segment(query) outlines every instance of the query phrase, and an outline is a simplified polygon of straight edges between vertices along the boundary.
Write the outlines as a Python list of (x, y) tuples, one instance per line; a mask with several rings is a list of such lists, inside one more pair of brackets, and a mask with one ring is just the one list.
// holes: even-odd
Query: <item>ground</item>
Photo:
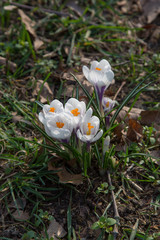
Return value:
[[(1, 19), (0, 30), (0, 74), (0, 110), (0, 145), (1, 149), (0, 166), (0, 224), (0, 239), (20, 239), (24, 240), (33, 239), (97, 239), (160, 239), (160, 173), (159, 169), (160, 150), (160, 114), (159, 110), (160, 88), (159, 74), (160, 58), (160, 31), (157, 1), (122, 1), (79, 1), (77, 5), (74, 1), (36, 1), (20, 0), (13, 3), (9, 1), (2, 1), (0, 15)], [(44, 135), (43, 126), (37, 117), (42, 108), (41, 104), (45, 104), (56, 98), (64, 103), (72, 96), (77, 97), (94, 108), (92, 100), (95, 101), (94, 88), (85, 78), (82, 72), (82, 65), (89, 66), (91, 61), (105, 59), (109, 61), (115, 75), (111, 85), (105, 92), (105, 96), (117, 100), (117, 107), (111, 114), (112, 125), (107, 132), (111, 139), (108, 158), (109, 164), (106, 169), (102, 170), (98, 161), (102, 148), (102, 141), (92, 145), (92, 161), (86, 175), (76, 155), (70, 161), (66, 159), (65, 147)], [(116, 224), (106, 225), (107, 221), (113, 221), (117, 220)], [(116, 109), (119, 109), (119, 114), (115, 115)], [(60, 146), (62, 151), (55, 150)], [(87, 89), (89, 96), (83, 90)]]

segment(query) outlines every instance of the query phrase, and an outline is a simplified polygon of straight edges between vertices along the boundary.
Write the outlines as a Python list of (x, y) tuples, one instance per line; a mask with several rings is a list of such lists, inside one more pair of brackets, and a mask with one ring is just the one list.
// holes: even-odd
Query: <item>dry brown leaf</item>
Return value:
[(160, 0), (141, 0), (140, 3), (141, 1), (141, 6), (143, 10), (144, 14), (144, 15), (147, 19), (147, 22), (150, 23), (154, 21), (160, 13)]
[(129, 119), (129, 127), (127, 133), (127, 139), (128, 139), (132, 142), (136, 142), (140, 141), (143, 136), (143, 128), (137, 121), (133, 119)]
[[(75, 79), (74, 78), (70, 73), (71, 72), (65, 72), (62, 77), (63, 79), (68, 80), (64, 85), (64, 92), (61, 94), (67, 96), (67, 97), (71, 97), (71, 96), (75, 97), (76, 95), (76, 86), (79, 86)], [(93, 87), (89, 82), (90, 81), (85, 80), (83, 74), (74, 74), (79, 81), (80, 81), (84, 88), (88, 91), (91, 96), (92, 96), (94, 88)], [(79, 97), (84, 96), (84, 92), (82, 88), (80, 86), (79, 88)], [(69, 85), (69, 80), (72, 83), (70, 84)]]
[(160, 164), (160, 150), (154, 150), (150, 152), (150, 154), (153, 158), (154, 161), (158, 163), (159, 166)]
[(36, 51), (45, 43), (37, 37), (36, 38), (34, 42), (34, 48)]
[(35, 25), (35, 22), (28, 17), (24, 12), (23, 10), (19, 9), (18, 8), (18, 12), (21, 17), (22, 22), (24, 23), (27, 30), (30, 34), (36, 38), (36, 34), (34, 29)]
[[(130, 112), (129, 111), (130, 108), (125, 106), (124, 106), (122, 110), (120, 112), (117, 117), (117, 121), (119, 122), (123, 121), (128, 122), (130, 118), (131, 119), (137, 120), (140, 116), (140, 115), (143, 110), (143, 109), (136, 108), (132, 108)], [(114, 115), (115, 111), (114, 111), (110, 114)]]
[[(43, 103), (47, 103), (47, 100), (52, 101), (53, 99), (53, 93), (47, 82), (46, 81), (41, 92), (40, 97), (40, 101)], [(35, 97), (39, 94), (39, 92), (43, 83), (43, 80), (38, 80), (36, 84), (36, 86), (34, 90), (33, 91), (32, 95)], [(33, 101), (36, 99), (32, 99)]]
[(34, 28), (36, 23), (34, 22), (36, 21), (31, 20), (22, 10), (18, 9), (18, 12), (21, 17), (22, 22), (24, 23), (27, 30), (35, 39), (34, 42), (34, 46), (35, 50), (37, 50), (43, 45), (43, 41), (40, 40), (37, 36)]
[(11, 208), (12, 208), (16, 209), (18, 206), (18, 209), (23, 210), (25, 208), (26, 204), (26, 199), (24, 198), (18, 198), (20, 199), (16, 199), (16, 202), (17, 206), (16, 206), (14, 201), (13, 201), (9, 204), (7, 205)]
[(70, 183), (75, 185), (79, 185), (83, 183), (83, 176), (80, 174), (71, 174), (67, 171), (65, 167), (63, 166), (59, 168), (54, 168), (51, 161), (50, 163), (49, 161), (48, 166), (48, 170), (58, 171), (55, 173), (57, 174), (59, 178), (59, 182), (62, 183)]
[(9, 69), (13, 72), (16, 70), (17, 66), (17, 64), (13, 62), (8, 60), (5, 58), (0, 56), (0, 64), (5, 65), (7, 65)]
[(149, 110), (145, 111), (142, 111), (140, 115), (141, 115), (141, 124), (144, 125), (151, 126), (151, 125), (155, 126), (158, 125), (159, 127), (160, 123), (160, 111), (156, 110), (147, 111)]
[(6, 5), (8, 6), (4, 6), (4, 10), (11, 11), (15, 9), (17, 9), (17, 7), (13, 5)]
[(59, 223), (54, 219), (55, 220), (52, 220), (49, 226), (47, 232), (50, 240), (51, 237), (55, 239), (54, 240), (61, 238), (63, 238), (67, 233)]
[(72, 11), (75, 11), (79, 16), (83, 16), (82, 15), (85, 9), (82, 8), (82, 7), (77, 4), (79, 3), (76, 3), (76, 2), (72, 0), (68, 0), (66, 4), (66, 6), (70, 7), (70, 8), (74, 10)]
[(12, 215), (15, 219), (21, 221), (25, 221), (29, 219), (29, 215), (28, 212), (27, 212), (20, 210), (18, 211), (17, 209)]

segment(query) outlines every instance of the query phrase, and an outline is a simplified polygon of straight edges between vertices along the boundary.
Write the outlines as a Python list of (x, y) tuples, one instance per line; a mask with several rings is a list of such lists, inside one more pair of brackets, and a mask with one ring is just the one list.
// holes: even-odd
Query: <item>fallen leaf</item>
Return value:
[[(84, 96), (84, 92), (82, 88), (79, 85), (74, 78), (70, 73), (71, 72), (65, 72), (62, 76), (63, 79), (68, 80), (64, 85), (64, 92), (62, 93), (63, 97), (64, 95), (68, 97), (72, 97), (71, 96), (75, 97), (76, 95), (76, 87), (74, 86), (78, 86), (79, 88), (79, 97)], [(85, 80), (83, 74), (78, 74), (74, 73), (74, 74), (76, 77), (80, 82), (84, 88), (88, 91), (91, 96), (92, 96), (94, 88), (93, 87), (89, 82), (90, 81)]]
[(147, 111), (149, 110), (145, 111), (142, 111), (140, 115), (141, 117), (141, 121), (140, 121), (142, 125), (146, 125), (149, 126), (153, 125), (154, 126), (158, 125), (159, 127), (160, 123), (160, 111), (156, 110)]
[(141, 140), (143, 136), (143, 128), (137, 121), (133, 119), (129, 119), (129, 127), (127, 133), (127, 139), (128, 139), (132, 142), (137, 142)]
[(9, 205), (8, 203), (9, 208), (14, 208), (15, 210), (18, 206), (18, 209), (23, 210), (25, 208), (26, 204), (26, 199), (24, 198), (19, 198), (14, 200), (16, 200), (16, 202), (17, 206), (16, 206), (14, 201), (12, 201)]
[[(141, 112), (145, 110), (137, 108), (132, 108), (130, 112), (129, 113), (130, 108), (125, 106), (124, 106), (122, 110), (120, 112), (117, 117), (117, 121), (119, 122), (123, 121), (128, 122), (130, 118), (131, 119), (137, 120), (140, 116)], [(115, 110), (111, 113), (111, 115), (115, 115), (113, 114), (117, 111)]]
[(4, 6), (4, 10), (11, 11), (15, 9), (17, 9), (17, 7), (13, 5), (6, 5), (8, 6)]
[[(47, 100), (52, 101), (53, 99), (53, 93), (47, 82), (45, 82), (43, 86), (43, 88), (40, 94), (40, 101), (43, 103), (47, 103)], [(43, 80), (38, 80), (36, 84), (35, 89), (34, 89), (32, 94), (35, 98), (39, 93), (39, 92), (43, 83)], [(33, 101), (36, 99), (32, 99)]]
[(8, 60), (5, 58), (0, 56), (0, 64), (5, 65), (7, 65), (9, 69), (13, 72), (16, 70), (17, 66), (17, 64), (13, 62)]
[(29, 219), (29, 215), (28, 212), (27, 212), (20, 210), (18, 211), (17, 209), (12, 215), (15, 219), (21, 221), (25, 221)]
[(158, 163), (159, 166), (160, 164), (160, 150), (154, 150), (150, 152), (150, 154), (152, 157), (154, 161)]
[(45, 43), (37, 37), (36, 38), (34, 42), (34, 48), (36, 51)]
[(160, 12), (160, 0), (140, 0), (141, 6), (144, 13), (143, 13), (146, 18), (147, 18), (147, 22), (150, 23), (154, 21), (156, 19)]
[(23, 13), (25, 12), (20, 9), (18, 9), (18, 12), (20, 16), (23, 23), (24, 23), (27, 30), (30, 34), (36, 38), (36, 34), (34, 29), (35, 25), (35, 22), (28, 17), (25, 13)]
[(85, 9), (84, 9), (77, 4), (79, 3), (74, 2), (76, 1), (70, 0), (68, 2), (67, 0), (66, 6), (70, 7), (73, 11), (74, 11), (80, 16), (82, 16), (83, 13)]
[(61, 238), (63, 238), (67, 233), (59, 223), (58, 223), (55, 219), (51, 221), (47, 231), (49, 238), (50, 240), (51, 236), (54, 240)]
[(22, 22), (24, 23), (27, 31), (35, 38), (34, 43), (34, 49), (37, 50), (44, 44), (43, 41), (42, 41), (38, 38), (34, 28), (36, 24), (35, 21), (31, 20), (22, 10), (18, 9), (18, 12), (21, 17)]
[(67, 171), (65, 167), (66, 166), (63, 166), (59, 168), (55, 168), (52, 166), (52, 162), (49, 162), (48, 165), (48, 170), (51, 170), (56, 171), (56, 175), (57, 174), (59, 178), (59, 182), (62, 183), (70, 183), (75, 185), (79, 185), (83, 183), (83, 176), (80, 174), (72, 174)]

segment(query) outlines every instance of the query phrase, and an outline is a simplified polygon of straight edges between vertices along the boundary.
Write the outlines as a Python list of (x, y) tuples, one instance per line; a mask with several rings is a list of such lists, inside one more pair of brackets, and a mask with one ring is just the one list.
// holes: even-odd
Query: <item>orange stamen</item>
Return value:
[(59, 128), (63, 128), (64, 124), (65, 123), (60, 122), (56, 122), (57, 127)]
[(55, 110), (55, 108), (53, 107), (51, 107), (49, 112), (54, 112)]
[(101, 68), (96, 67), (95, 69), (99, 71), (101, 71)]
[(71, 111), (71, 112), (74, 116), (78, 116), (80, 113), (79, 111), (78, 113), (78, 108), (76, 108)]
[(107, 109), (109, 106), (109, 100), (106, 104)]
[(91, 129), (95, 127), (90, 125), (92, 124), (90, 123), (88, 123), (88, 130), (86, 134), (89, 135), (91, 134)]

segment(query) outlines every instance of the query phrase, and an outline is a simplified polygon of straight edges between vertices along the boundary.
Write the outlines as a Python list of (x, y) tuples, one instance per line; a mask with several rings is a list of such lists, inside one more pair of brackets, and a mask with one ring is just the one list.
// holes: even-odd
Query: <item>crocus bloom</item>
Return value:
[(58, 100), (57, 99), (53, 100), (50, 104), (51, 105), (45, 104), (43, 107), (42, 112), (39, 113), (39, 119), (44, 125), (45, 120), (47, 117), (51, 117), (56, 113), (64, 111), (63, 106), (63, 104)]
[(116, 101), (111, 99), (107, 97), (103, 97), (102, 101), (102, 105), (105, 113), (107, 113), (111, 111), (115, 105)]
[(100, 130), (98, 133), (100, 121), (98, 117), (92, 115), (93, 110), (90, 108), (89, 108), (82, 119), (81, 123), (80, 124), (80, 129), (77, 130), (77, 136), (82, 142), (91, 143), (96, 141), (102, 136), (103, 132), (103, 130)]
[(104, 92), (108, 86), (109, 86), (112, 81), (114, 77), (114, 74), (108, 61), (104, 59), (99, 62), (97, 61), (93, 61), (91, 62), (91, 66), (90, 70), (87, 66), (83, 66), (82, 70), (84, 75), (90, 83), (94, 85), (95, 89), (97, 92), (100, 102), (101, 103)]
[(51, 137), (52, 137), (63, 142), (69, 142), (70, 137), (72, 133), (74, 125), (73, 124), (72, 117), (68, 114), (64, 112), (60, 112), (53, 115), (54, 116), (47, 117), (44, 121), (44, 125), (46, 133)]
[(78, 101), (78, 100), (74, 98), (71, 98), (66, 102), (65, 107), (65, 111), (69, 113), (73, 118), (74, 128), (76, 129), (78, 126), (80, 121), (84, 115), (86, 111), (86, 106), (85, 102), (81, 101)]

